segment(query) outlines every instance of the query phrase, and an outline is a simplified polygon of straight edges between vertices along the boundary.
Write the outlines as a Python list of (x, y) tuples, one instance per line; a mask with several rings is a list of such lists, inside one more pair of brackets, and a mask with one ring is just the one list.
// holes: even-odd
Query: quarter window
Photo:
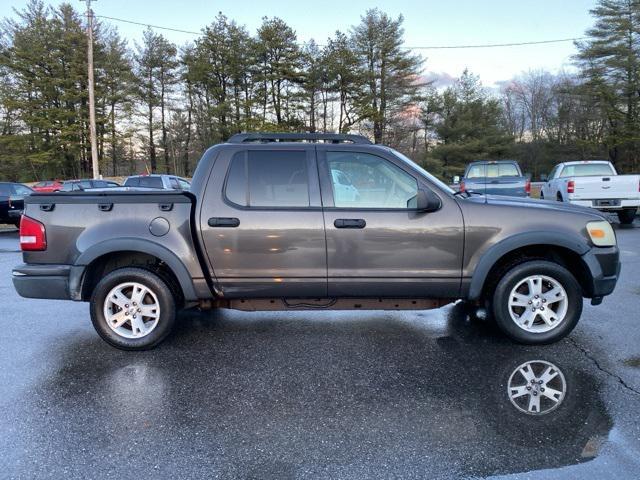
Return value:
[(309, 184), (306, 155), (305, 151), (281, 151), (271, 150), (265, 151), (251, 150), (246, 152), (239, 152), (233, 156), (226, 183), (225, 193), (228, 200), (239, 205), (253, 207), (306, 207), (310, 206), (309, 195)]
[(411, 208), (416, 198), (418, 187), (416, 179), (394, 164), (380, 157), (371, 154), (350, 152), (327, 152), (327, 160), (331, 176), (333, 190), (334, 206), (342, 208), (369, 208), (402, 209)]

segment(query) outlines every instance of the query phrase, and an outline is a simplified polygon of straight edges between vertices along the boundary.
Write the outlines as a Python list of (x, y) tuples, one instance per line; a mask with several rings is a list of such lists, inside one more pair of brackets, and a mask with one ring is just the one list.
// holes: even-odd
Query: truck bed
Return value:
[(62, 266), (85, 266), (98, 259), (117, 243), (121, 250), (154, 255), (163, 262), (178, 270), (195, 290), (184, 292), (186, 300), (205, 298), (211, 294), (195, 240), (192, 225), (195, 197), (187, 192), (158, 191), (154, 192), (86, 192), (34, 194), (25, 198), (25, 215), (44, 224), (46, 228), (47, 251), (34, 251), (24, 252), (25, 264), (56, 264)]

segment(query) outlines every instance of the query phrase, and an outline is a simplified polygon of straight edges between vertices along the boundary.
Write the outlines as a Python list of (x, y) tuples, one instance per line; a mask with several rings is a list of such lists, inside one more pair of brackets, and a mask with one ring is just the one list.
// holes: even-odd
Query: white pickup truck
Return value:
[(603, 212), (616, 213), (621, 223), (626, 224), (632, 223), (640, 205), (640, 175), (618, 175), (614, 167), (609, 161), (599, 160), (592, 161), (574, 161), (561, 163), (556, 165), (541, 188), (540, 198), (560, 201), (593, 208)]

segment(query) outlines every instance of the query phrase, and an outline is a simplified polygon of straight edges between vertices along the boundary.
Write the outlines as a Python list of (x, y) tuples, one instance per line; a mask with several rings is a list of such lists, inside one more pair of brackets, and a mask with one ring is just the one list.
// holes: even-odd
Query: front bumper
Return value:
[(80, 300), (80, 281), (83, 270), (83, 267), (75, 267), (70, 265), (30, 264), (23, 264), (14, 268), (12, 272), (12, 276), (14, 287), (20, 296), (28, 298)]
[(600, 302), (602, 297), (612, 293), (616, 285), (620, 273), (621, 265), (619, 258), (619, 250), (617, 246), (611, 247), (594, 247), (582, 256), (584, 262), (590, 273), (586, 281), (585, 290), (585, 296), (593, 299), (592, 303), (596, 304)]

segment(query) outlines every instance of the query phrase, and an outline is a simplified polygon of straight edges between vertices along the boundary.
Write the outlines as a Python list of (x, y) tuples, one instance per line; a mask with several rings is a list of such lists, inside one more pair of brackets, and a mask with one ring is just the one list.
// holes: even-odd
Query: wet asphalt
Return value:
[[(462, 304), (420, 312), (299, 312), (293, 313), (185, 312), (174, 334), (152, 352), (121, 352), (106, 345), (92, 329), (86, 303), (20, 299), (12, 288), (10, 270), (21, 261), (15, 232), (0, 231), (0, 478), (231, 478), (268, 479), (467, 478), (492, 477), (544, 479), (639, 478), (640, 461), (640, 220), (631, 228), (616, 227), (624, 266), (616, 292), (596, 308), (587, 304), (580, 324), (568, 339), (547, 347), (523, 347), (508, 342), (487, 322), (469, 321)], [(556, 387), (564, 392), (561, 401), (542, 404), (545, 413), (533, 415), (520, 411), (528, 405), (510, 399), (508, 387), (525, 364), (557, 368)]]

